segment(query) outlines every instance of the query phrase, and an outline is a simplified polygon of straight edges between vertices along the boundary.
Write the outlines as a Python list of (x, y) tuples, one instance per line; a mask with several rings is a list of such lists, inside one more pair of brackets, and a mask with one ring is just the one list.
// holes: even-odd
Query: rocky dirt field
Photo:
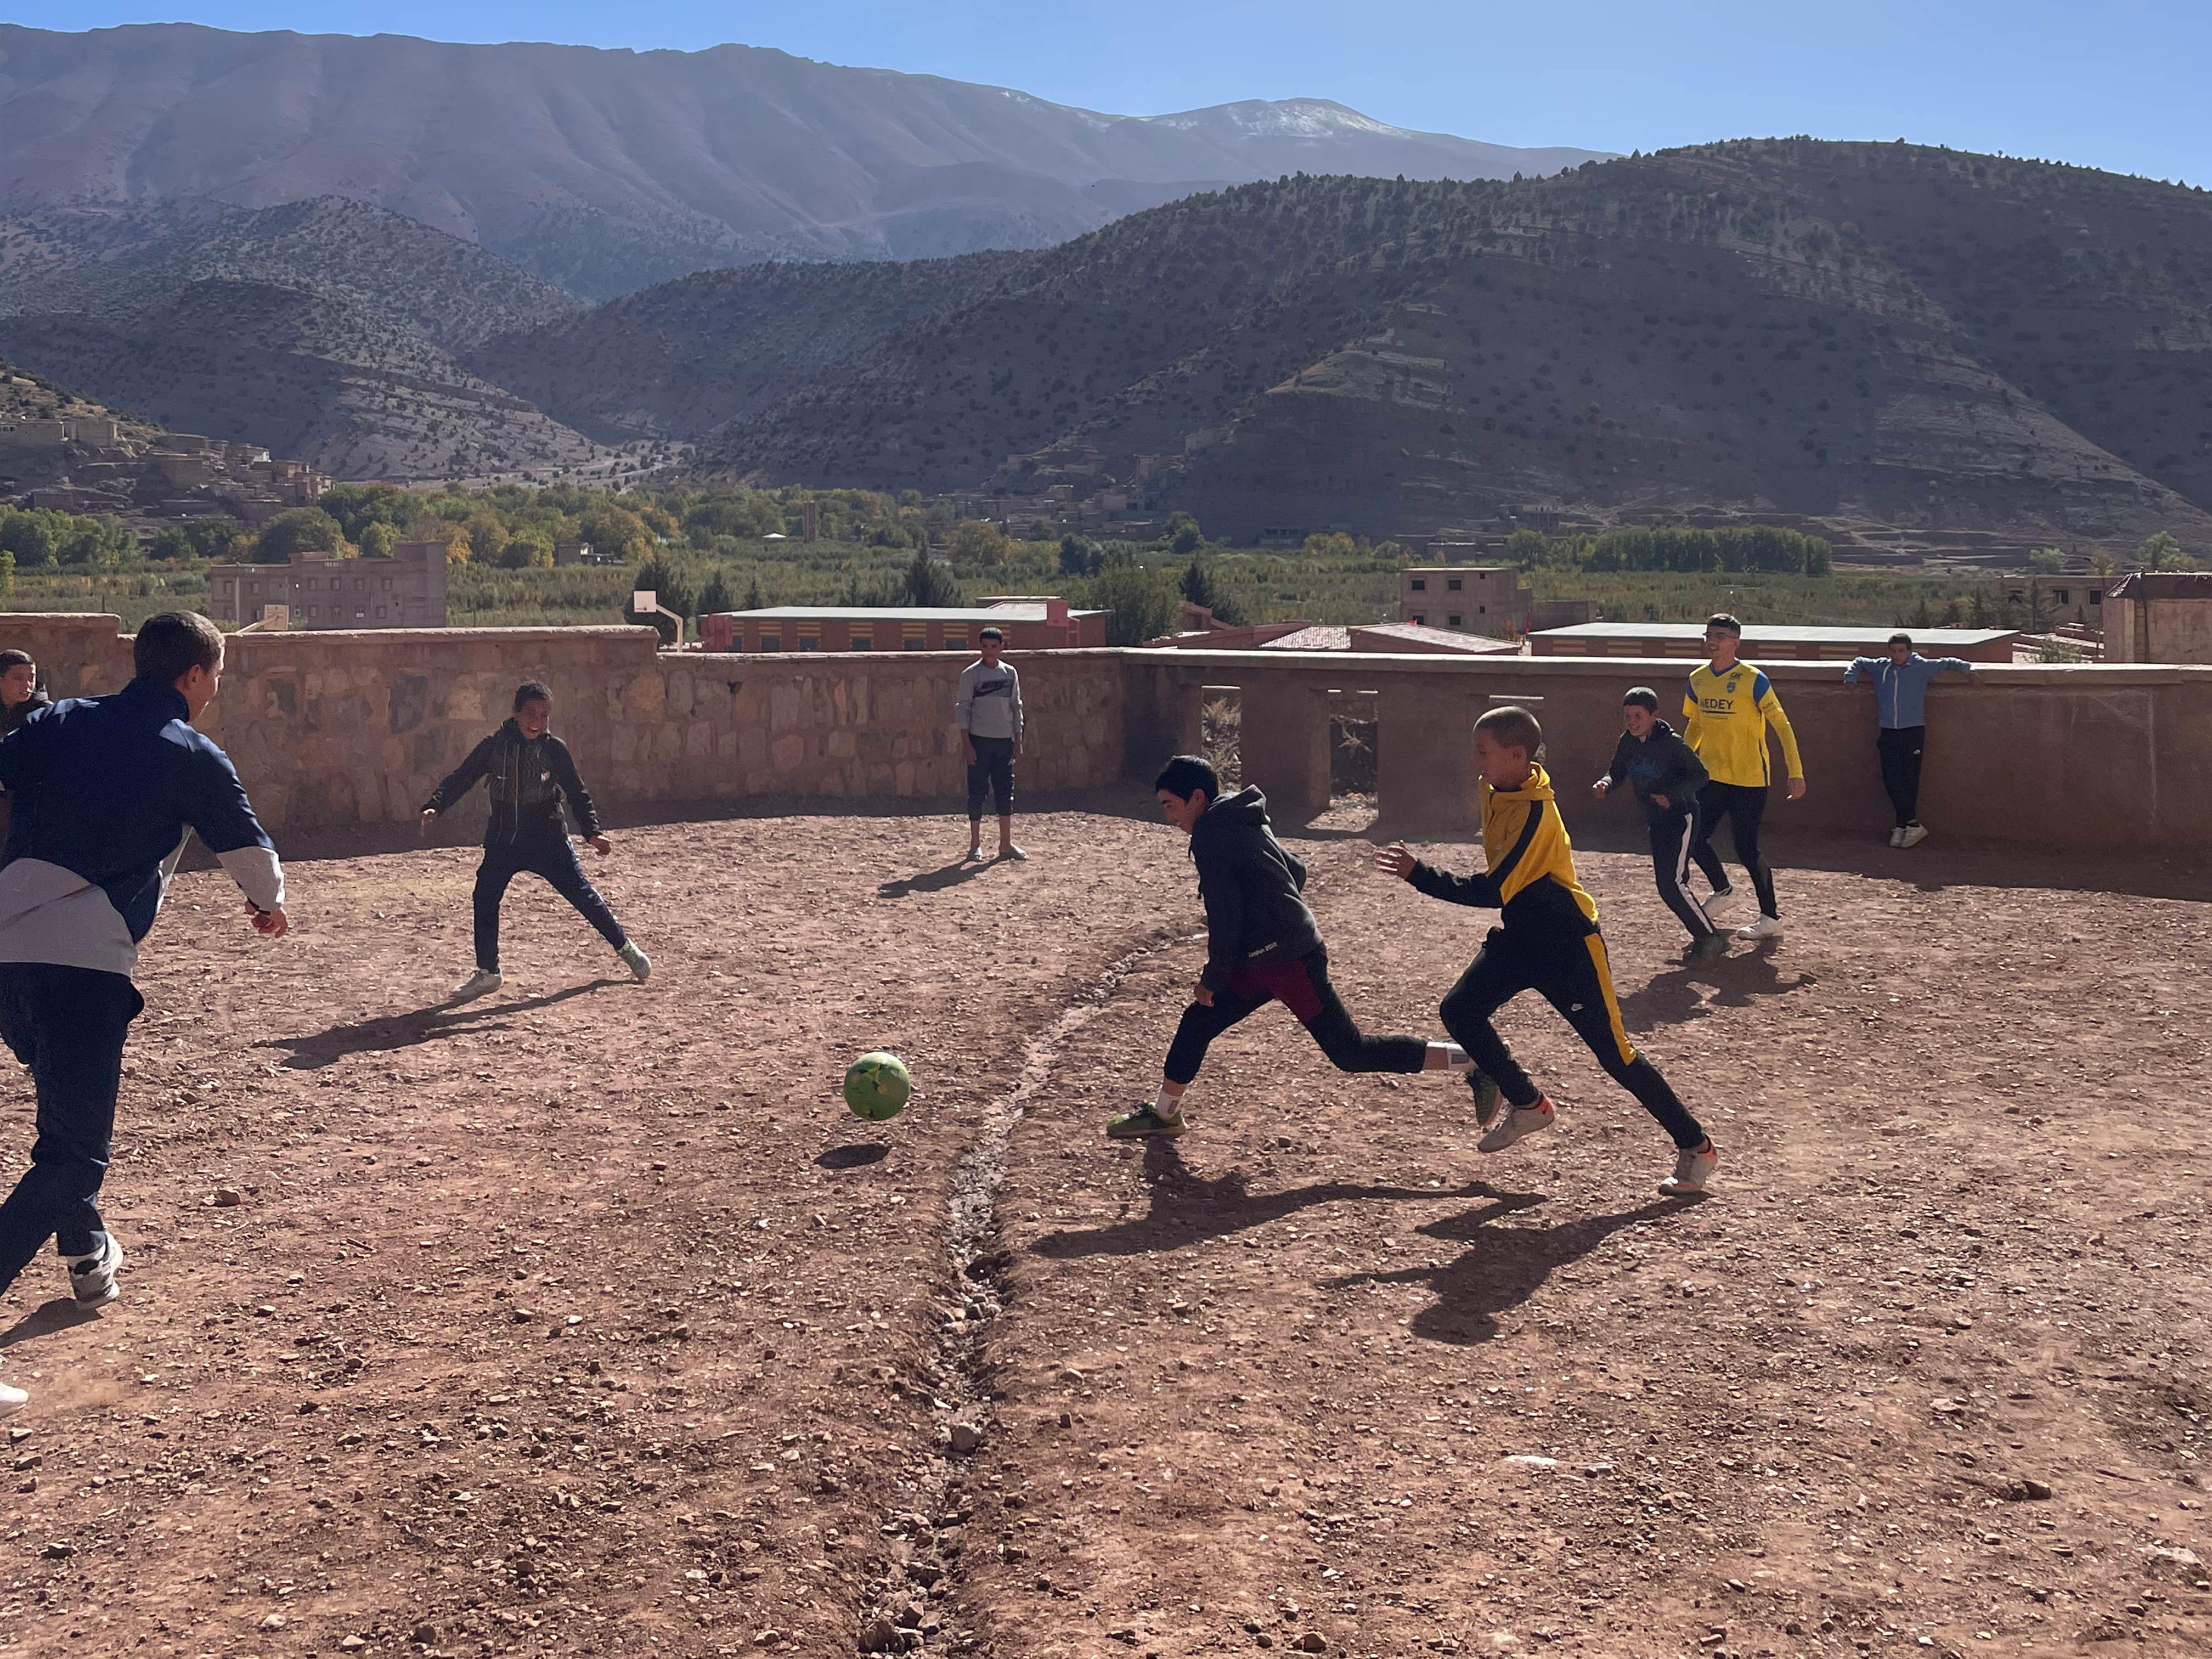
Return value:
[[(107, 1212), (131, 1255), (121, 1304), (81, 1317), (41, 1262), (0, 1311), (0, 1376), (34, 1395), (0, 1430), (0, 1655), (849, 1655), (866, 1646), (1009, 1659), (1238, 1653), (2197, 1654), (2212, 1639), (2206, 1501), (2206, 1027), (2199, 990), (2212, 920), (2200, 902), (2067, 890), (2059, 872), (1942, 850), (1844, 849), (1782, 877), (1788, 935), (1689, 971), (1640, 857), (1588, 854), (1630, 1026), (1720, 1141), (1721, 1176), (1705, 1200), (1661, 1200), (1666, 1143), (1541, 1004), (1524, 999), (1501, 1024), (1562, 1111), (1555, 1133), (1487, 1158), (1449, 1082), (1340, 1077), (1277, 1008), (1225, 1038), (1188, 1098), (1194, 1131), (1173, 1146), (1109, 1146), (1102, 1119), (1146, 1097), (1203, 951), (1181, 838), (1139, 817), (1066, 811), (1026, 823), (1031, 863), (954, 870), (963, 829), (944, 819), (784, 818), (636, 830), (595, 872), (657, 967), (641, 988), (542, 886), (510, 897), (506, 992), (460, 1011), (434, 1006), (467, 967), (466, 849), (295, 865), (292, 937), (252, 940), (221, 876), (185, 877), (148, 952)], [(1365, 840), (1337, 833), (1304, 842), (1339, 988), (1369, 1027), (1422, 1033), (1486, 922), (1375, 874)], [(848, 1116), (836, 1087), (847, 1059), (874, 1045), (904, 1054), (924, 1093), (888, 1126)], [(14, 1168), (30, 1140), (27, 1089), (0, 1091), (0, 1152)]]

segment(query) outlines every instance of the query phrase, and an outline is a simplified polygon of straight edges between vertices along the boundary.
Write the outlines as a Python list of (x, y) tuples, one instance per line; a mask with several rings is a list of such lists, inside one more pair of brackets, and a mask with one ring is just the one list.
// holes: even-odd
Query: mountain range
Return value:
[(2170, 532), (2212, 547), (2212, 198), (2201, 191), (2071, 167), (1909, 146), (1751, 140), (1587, 165), (1563, 176), (1505, 185), (1309, 178), (1249, 185), (1136, 215), (1028, 261), (707, 436), (696, 464), (709, 476), (1033, 494), (1042, 481), (1121, 483), (1237, 536), (1342, 525), (1370, 534), (1422, 534), (1529, 501), (1608, 516), (1700, 506), (2075, 542)]
[(771, 260), (903, 259), (1057, 244), (1128, 213), (1218, 185), (1301, 172), (1470, 179), (1554, 172), (1597, 154), (1574, 149), (1518, 149), (1391, 126), (1323, 99), (1239, 103), (1149, 118), (1098, 114), (1000, 88), (817, 62), (734, 44), (698, 52), (611, 51), (544, 44), (453, 45), (404, 37), (230, 33), (190, 24), (155, 24), (70, 33), (0, 25), (0, 191), (11, 212), (204, 198), (252, 209), (337, 196), (386, 209), (484, 248), (582, 296), (603, 299), (702, 269)]
[(2212, 198), (2182, 185), (1911, 145), (1757, 139), (1476, 178), (1486, 147), (1384, 127), (1332, 104), (1242, 105), (1146, 121), (1094, 115), (1003, 91), (728, 48), (688, 56), (255, 34), (164, 26), (70, 37), (0, 27), (8, 213), (0, 228), (0, 348), (27, 368), (176, 427), (254, 440), (349, 477), (438, 477), (596, 465), (611, 445), (691, 446), (685, 477), (997, 495), (1010, 502), (1109, 490), (1141, 513), (1189, 507), (1217, 532), (1425, 535), (1530, 502), (1611, 519), (1698, 507), (2078, 544), (2167, 531), (2212, 550)]

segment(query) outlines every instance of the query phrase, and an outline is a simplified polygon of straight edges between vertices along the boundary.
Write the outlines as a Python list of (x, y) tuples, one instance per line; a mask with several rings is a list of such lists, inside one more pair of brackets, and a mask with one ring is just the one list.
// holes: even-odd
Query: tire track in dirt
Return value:
[(963, 1540), (945, 1534), (964, 1526), (971, 1513), (960, 1505), (958, 1462), (977, 1449), (994, 1426), (997, 1359), (987, 1346), (1000, 1312), (998, 1197), (1012, 1131), (1047, 1085), (1067, 1043), (1111, 1002), (1115, 991), (1161, 950), (1188, 939), (1176, 929), (1161, 927), (1115, 960), (1046, 1029), (1026, 1041), (1014, 1087), (985, 1112), (955, 1166), (948, 1206), (947, 1256), (957, 1306), (942, 1310), (936, 1352), (924, 1369), (938, 1425), (933, 1463), (919, 1480), (915, 1503), (888, 1513), (882, 1528), (904, 1571), (884, 1584), (860, 1620), (860, 1650), (864, 1653), (905, 1652), (938, 1636), (942, 1626), (914, 1596), (912, 1585), (927, 1593), (945, 1583), (946, 1597), (955, 1589)]

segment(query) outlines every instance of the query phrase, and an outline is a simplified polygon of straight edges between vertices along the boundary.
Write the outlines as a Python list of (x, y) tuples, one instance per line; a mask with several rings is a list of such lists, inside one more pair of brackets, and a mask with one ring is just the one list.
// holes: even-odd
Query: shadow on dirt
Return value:
[[(1641, 988), (1618, 997), (1624, 1025), (1632, 1032), (1645, 1032), (1660, 1026), (1679, 1024), (1707, 1017), (1718, 1008), (1749, 1008), (1759, 1000), (1812, 988), (1818, 981), (1804, 971), (1785, 978), (1776, 967), (1776, 942), (1769, 940), (1751, 950), (1656, 973)], [(1700, 994), (1700, 985), (1711, 987), (1710, 997)]]
[(940, 891), (971, 880), (992, 869), (994, 860), (972, 860), (963, 858), (953, 863), (881, 884), (877, 890), (878, 897), (902, 898), (913, 893)]
[(1443, 1266), (1352, 1274), (1322, 1281), (1324, 1288), (1338, 1290), (1364, 1285), (1428, 1285), (1437, 1300), (1413, 1320), (1411, 1333), (1432, 1340), (1464, 1345), (1485, 1342), (1498, 1334), (1498, 1316), (1528, 1300), (1554, 1271), (1588, 1255), (1614, 1233), (1632, 1226), (1668, 1218), (1696, 1207), (1702, 1197), (1660, 1199), (1631, 1211), (1553, 1225), (1494, 1228), (1487, 1224), (1528, 1204), (1510, 1200), (1424, 1225), (1416, 1231), (1440, 1240), (1472, 1242), (1474, 1247)]
[(1035, 1254), (1062, 1260), (1103, 1255), (1132, 1255), (1172, 1249), (1276, 1221), (1314, 1206), (1335, 1202), (1438, 1200), (1489, 1197), (1502, 1206), (1501, 1213), (1544, 1201), (1540, 1194), (1501, 1193), (1477, 1182), (1456, 1189), (1405, 1188), (1330, 1182), (1255, 1196), (1248, 1192), (1249, 1175), (1237, 1170), (1209, 1181), (1193, 1173), (1170, 1142), (1154, 1139), (1145, 1148), (1144, 1171), (1152, 1188), (1149, 1212), (1093, 1231), (1048, 1234), (1031, 1247)]
[(890, 1149), (885, 1142), (848, 1145), (828, 1149), (820, 1153), (813, 1161), (818, 1166), (827, 1170), (842, 1170), (862, 1167), (880, 1162), (888, 1156)]
[(71, 1297), (55, 1297), (38, 1306), (3, 1332), (0, 1332), (0, 1350), (99, 1321), (98, 1310), (81, 1309)]
[(443, 1004), (404, 1013), (334, 1027), (309, 1036), (270, 1037), (258, 1042), (254, 1047), (290, 1051), (282, 1065), (284, 1069), (318, 1069), (352, 1054), (399, 1049), (458, 1035), (507, 1029), (500, 1021), (605, 988), (632, 982), (627, 979), (602, 978), (535, 998), (450, 1010)]

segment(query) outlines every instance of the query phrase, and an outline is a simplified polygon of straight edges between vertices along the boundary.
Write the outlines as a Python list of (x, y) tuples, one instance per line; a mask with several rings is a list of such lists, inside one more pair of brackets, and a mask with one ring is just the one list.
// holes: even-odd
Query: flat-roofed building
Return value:
[(2212, 663), (2212, 573), (2140, 572), (2129, 574), (2112, 586), (2102, 606), (2104, 661), (2194, 665)]
[(1063, 599), (1006, 599), (975, 607), (884, 607), (786, 606), (708, 614), (700, 618), (700, 636), (707, 650), (731, 652), (972, 651), (984, 626), (1000, 628), (1008, 650), (1031, 650), (1103, 646), (1106, 611), (1071, 610)]
[[(1828, 627), (1746, 624), (1742, 634), (1741, 655), (1749, 660), (1795, 661), (1840, 660), (1886, 654), (1888, 635), (1899, 630), (1911, 634), (1917, 651), (1928, 657), (1952, 656), (1978, 662), (2010, 663), (2017, 630), (1929, 628), (1917, 629), (1873, 625)], [(1592, 623), (1537, 632), (1528, 639), (1531, 654), (1540, 656), (1704, 659), (1707, 655), (1703, 623)]]
[(447, 547), (443, 542), (398, 543), (389, 557), (337, 558), (325, 553), (300, 554), (289, 564), (228, 564), (211, 567), (208, 573), (211, 618), (242, 625), (259, 621), (269, 605), (286, 605), (292, 629), (319, 630), (445, 627), (447, 623)]

